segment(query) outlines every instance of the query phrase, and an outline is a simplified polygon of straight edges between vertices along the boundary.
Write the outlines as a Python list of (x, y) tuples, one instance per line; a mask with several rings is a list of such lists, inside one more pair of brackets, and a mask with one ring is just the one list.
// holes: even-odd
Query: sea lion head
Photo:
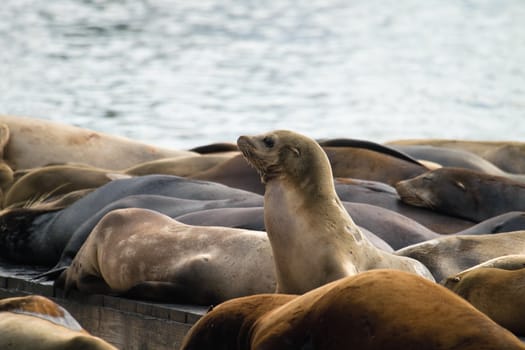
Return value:
[(276, 178), (284, 178), (295, 179), (300, 182), (316, 174), (320, 176), (324, 175), (332, 178), (332, 173), (330, 164), (328, 158), (323, 150), (316, 141), (306, 136), (287, 130), (278, 130), (267, 133), (253, 136), (240, 136), (237, 141), (238, 146), (241, 151), (250, 164), (255, 167), (261, 177), (263, 184)]

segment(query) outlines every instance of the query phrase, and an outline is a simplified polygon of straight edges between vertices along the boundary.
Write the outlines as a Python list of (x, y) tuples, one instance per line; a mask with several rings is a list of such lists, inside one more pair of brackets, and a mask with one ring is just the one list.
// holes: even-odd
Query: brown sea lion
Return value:
[(451, 167), (464, 168), (492, 175), (502, 176), (519, 181), (525, 181), (525, 175), (509, 173), (501, 169), (487, 160), (473, 153), (458, 149), (454, 149), (443, 147), (424, 145), (399, 145), (394, 147), (422, 161), (422, 159), (434, 162), (441, 165), (441, 167)]
[(204, 155), (195, 155), (171, 158), (164, 158), (140, 163), (122, 171), (126, 174), (137, 176), (153, 174), (160, 174), (182, 176), (187, 177), (209, 169), (221, 163), (234, 156), (234, 154), (209, 154)]
[(23, 350), (27, 349), (38, 350), (76, 350), (80, 349), (91, 350), (116, 350), (116, 348), (103, 340), (87, 333), (65, 309), (45, 297), (34, 295), (0, 299), (0, 349)]
[(28, 207), (32, 204), (52, 199), (54, 197), (65, 195), (73, 191), (97, 188), (115, 179), (124, 178), (128, 178), (131, 176), (114, 171), (94, 167), (79, 165), (56, 165), (41, 167), (31, 170), (17, 180), (9, 189), (5, 195), (3, 205), (5, 207)]
[(469, 268), (492, 259), (506, 255), (521, 254), (525, 254), (525, 231), (515, 231), (502, 233), (475, 235), (455, 235), (445, 236), (416, 244), (397, 250), (395, 254), (416, 259), (424, 264), (432, 273), (436, 281), (440, 281), (447, 277), (451, 276)]
[(479, 222), (507, 212), (525, 210), (525, 183), (511, 180), (504, 177), (486, 174), (466, 169), (445, 167), (431, 171), (410, 179), (398, 182), (395, 186), (403, 202), (416, 206), (429, 208), (447, 214)]
[(10, 166), (4, 161), (4, 150), (9, 140), (10, 136), (9, 129), (6, 124), (0, 123), (0, 201), (9, 187), (10, 187), (14, 180), (14, 173)]
[(106, 169), (117, 170), (123, 169), (145, 161), (162, 158), (196, 154), (192, 152), (162, 148), (135, 141), (127, 138), (115, 136), (95, 131), (41, 119), (15, 116), (0, 115), (0, 123), (8, 126), (10, 133), (9, 141), (4, 150), (4, 160), (13, 170), (37, 167), (57, 163), (79, 162)]
[(515, 141), (492, 141), (470, 140), (442, 139), (408, 139), (404, 140), (398, 140), (387, 142), (386, 145), (426, 145), (443, 147), (468, 151), (478, 155), (489, 161), (503, 170), (512, 173), (516, 173), (525, 174), (525, 142)]
[(525, 305), (525, 255), (510, 255), (496, 258), (475, 266), (445, 279), (442, 284), (465, 299), (500, 325), (521, 336), (525, 336), (525, 316), (523, 312)]
[[(380, 148), (374, 147), (365, 148), (361, 147), (324, 147), (332, 168), (333, 177), (353, 178), (385, 182), (392, 185), (401, 180), (413, 177), (427, 171), (428, 168), (414, 160), (389, 153)], [(226, 185), (261, 194), (264, 194), (264, 186), (260, 181), (256, 171), (248, 166), (241, 155), (216, 166), (190, 177), (196, 179), (219, 182)], [(353, 165), (360, 164), (359, 168)]]
[(330, 163), (326, 154), (315, 140), (288, 130), (279, 130), (256, 136), (240, 136), (237, 142), (240, 149), (246, 158), (258, 171), (265, 186), (264, 205), (265, 225), (272, 249), (276, 267), (277, 291), (283, 293), (303, 293), (333, 280), (371, 269), (382, 268), (393, 268), (412, 272), (433, 280), (431, 275), (424, 265), (414, 259), (399, 259), (399, 257), (375, 248), (364, 236), (352, 219), (337, 196)]
[(525, 345), (513, 334), (499, 325), (461, 298), (439, 285), (414, 274), (389, 269), (367, 271), (354, 276), (343, 278), (315, 289), (301, 296), (283, 295), (258, 295), (231, 300), (219, 305), (202, 317), (190, 330), (184, 339), (180, 350), (238, 349), (243, 350), (264, 350), (315, 349), (332, 350), (349, 349), (372, 350), (423, 349), (434, 350), (481, 350), (524, 349)]
[(232, 298), (259, 293), (272, 293), (275, 289), (275, 279), (272, 252), (265, 232), (219, 227), (192, 226), (183, 224), (160, 213), (146, 209), (132, 208), (114, 210), (105, 215), (95, 227), (69, 266), (56, 282), (57, 286), (64, 286), (66, 293), (75, 287), (82, 291), (90, 293), (115, 293), (143, 299), (207, 305), (213, 305)]

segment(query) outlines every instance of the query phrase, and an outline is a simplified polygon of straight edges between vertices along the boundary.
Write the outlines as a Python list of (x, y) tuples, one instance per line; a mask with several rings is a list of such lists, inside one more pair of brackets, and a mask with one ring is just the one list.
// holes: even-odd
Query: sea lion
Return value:
[(481, 350), (524, 349), (525, 345), (509, 331), (500, 326), (467, 302), (445, 288), (414, 274), (393, 270), (372, 270), (332, 282), (299, 296), (287, 295), (258, 295), (230, 300), (215, 307), (195, 323), (183, 340), (181, 350), (241, 349), (250, 350), (318, 349), (329, 350), (351, 349), (372, 350), (422, 349), (437, 350)]
[(195, 155), (193, 156), (184, 156), (173, 158), (165, 158), (144, 162), (120, 171), (104, 169), (83, 164), (72, 164), (50, 165), (27, 170), (17, 179), (7, 192), (4, 199), (4, 207), (24, 207), (32, 205), (53, 196), (63, 195), (79, 189), (97, 188), (110, 181), (116, 179), (155, 174), (172, 175), (184, 177), (200, 172), (216, 165), (230, 158), (232, 156), (220, 155)]
[(90, 293), (114, 293), (143, 299), (205, 305), (213, 305), (232, 298), (259, 293), (272, 293), (275, 289), (275, 281), (271, 247), (264, 232), (221, 227), (195, 226), (183, 224), (163, 214), (146, 209), (132, 208), (115, 210), (104, 216), (93, 230), (69, 267), (64, 271), (56, 282), (56, 286), (63, 286), (66, 293), (73, 288)]
[(496, 233), (516, 231), (521, 230), (525, 230), (525, 212), (521, 211), (512, 211), (487, 219), (476, 224), (464, 230), (457, 232), (457, 234), (467, 235), (470, 234), (481, 234)]
[[(201, 200), (230, 200), (248, 206), (262, 204), (262, 196), (253, 193), (232, 188), (217, 183), (192, 180), (181, 177), (166, 175), (149, 175), (124, 179), (114, 180), (96, 189), (62, 210), (52, 210), (44, 208), (24, 208), (4, 209), (0, 214), (0, 255), (7, 260), (19, 263), (47, 266), (52, 266), (57, 263), (66, 245), (70, 243), (72, 236), (77, 229), (103, 208), (112, 203), (129, 196), (144, 194), (159, 195), (184, 199)], [(84, 242), (84, 237), (78, 247)]]
[(115, 136), (91, 130), (42, 119), (17, 116), (0, 115), (0, 123), (8, 126), (10, 133), (9, 141), (4, 150), (4, 160), (13, 170), (38, 167), (46, 165), (73, 162), (79, 162), (106, 169), (118, 170), (130, 167), (136, 164), (150, 160), (162, 158), (192, 155), (197, 153), (187, 151), (162, 148), (135, 141), (124, 137)]
[(128, 178), (131, 176), (112, 171), (89, 166), (77, 165), (55, 165), (41, 167), (31, 170), (17, 180), (9, 189), (5, 195), (3, 203), (3, 207), (28, 207), (35, 203), (41, 202), (78, 190), (97, 188), (115, 179), (122, 178)]
[[(352, 178), (385, 182), (392, 185), (403, 179), (410, 178), (429, 170), (425, 166), (415, 160), (401, 154), (396, 151), (374, 143), (363, 141), (354, 147), (324, 147), (332, 168), (333, 177)], [(257, 193), (264, 194), (265, 187), (260, 181), (256, 171), (245, 162), (241, 154), (214, 167), (191, 176), (190, 178), (218, 182), (230, 186)], [(352, 166), (360, 163), (359, 167)]]
[(470, 140), (444, 139), (408, 139), (404, 140), (396, 140), (387, 142), (384, 144), (393, 146), (402, 145), (426, 145), (443, 147), (468, 151), (478, 155), (489, 161), (503, 170), (507, 172), (514, 173), (525, 174), (525, 143), (517, 141), (492, 141)]
[(444, 147), (424, 145), (399, 145), (393, 147), (422, 161), (422, 159), (432, 161), (444, 167), (449, 167), (464, 168), (492, 175), (508, 177), (508, 178), (519, 181), (525, 181), (525, 176), (520, 174), (515, 174), (506, 172), (487, 160), (473, 153), (459, 149), (453, 149)]
[(510, 211), (525, 211), (525, 183), (511, 180), (505, 177), (486, 174), (466, 169), (446, 167), (434, 170), (413, 178), (398, 182), (395, 187), (404, 202), (411, 205), (429, 208), (447, 214), (479, 222)]
[(209, 155), (197, 155), (169, 158), (165, 158), (144, 162), (123, 170), (123, 173), (130, 175), (138, 176), (154, 174), (175, 175), (177, 176), (188, 177), (209, 169), (218, 165), (234, 156), (234, 154), (213, 154)]
[(502, 233), (475, 235), (457, 235), (445, 236), (431, 240), (411, 245), (396, 251), (395, 254), (416, 259), (424, 264), (432, 273), (436, 281), (440, 281), (447, 277), (451, 276), (469, 268), (494, 258), (500, 257), (506, 255), (521, 254), (525, 254), (525, 231), (515, 231)]
[(316, 141), (303, 135), (287, 130), (280, 130), (257, 136), (239, 136), (237, 143), (239, 148), (248, 161), (257, 169), (265, 186), (264, 203), (265, 226), (271, 244), (276, 266), (277, 292), (294, 294), (303, 293), (333, 280), (371, 269), (382, 268), (393, 268), (412, 272), (433, 280), (430, 273), (422, 263), (412, 259), (399, 259), (400, 257), (377, 249), (367, 240), (351, 218), (336, 194), (330, 162), (326, 154)]
[(60, 350), (75, 350), (79, 349), (102, 350), (116, 350), (116, 348), (100, 338), (93, 336), (86, 332), (70, 314), (67, 310), (45, 297), (33, 295), (0, 299), (0, 349), (9, 349)]
[[(265, 231), (264, 222), (264, 207), (240, 208), (229, 208), (220, 208), (197, 211), (175, 217), (176, 220), (186, 224), (202, 226), (220, 226)], [(384, 240), (374, 233), (360, 226), (361, 230), (374, 246), (385, 251), (392, 252), (394, 249)]]
[(195, 152), (201, 154), (217, 154), (233, 152), (238, 152), (238, 148), (235, 143), (227, 142), (217, 142), (219, 143), (214, 143), (198, 146), (190, 149), (187, 151)]
[(6, 124), (0, 123), (0, 190), (1, 190), (0, 194), (0, 198), (4, 194), (14, 181), (14, 173), (12, 169), (4, 160), (4, 150), (6, 146), (9, 141), (10, 135), (8, 126)]
[(475, 222), (449, 215), (446, 215), (427, 208), (413, 206), (402, 201), (395, 188), (382, 182), (345, 178), (335, 178), (335, 184), (336, 192), (341, 200), (345, 202), (353, 202), (364, 203), (382, 207), (398, 213), (414, 220), (433, 232), (443, 234), (449, 234), (464, 230), (476, 224)]
[(510, 255), (496, 258), (475, 266), (445, 279), (440, 283), (465, 299), (478, 309), (502, 326), (508, 329), (517, 335), (525, 336), (525, 318), (523, 311), (525, 304), (525, 255)]

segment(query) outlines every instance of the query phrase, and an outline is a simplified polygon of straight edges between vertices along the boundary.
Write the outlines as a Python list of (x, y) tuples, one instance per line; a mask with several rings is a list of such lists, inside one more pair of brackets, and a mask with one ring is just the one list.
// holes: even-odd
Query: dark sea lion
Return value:
[(56, 285), (63, 285), (66, 293), (73, 288), (90, 293), (115, 293), (143, 299), (205, 305), (213, 305), (232, 298), (261, 293), (272, 293), (275, 289), (275, 279), (271, 248), (265, 232), (221, 227), (186, 225), (157, 212), (145, 209), (132, 208), (115, 210), (104, 216), (93, 230), (71, 264), (58, 279)]
[(512, 211), (514, 212), (509, 212), (487, 219), (476, 224), (464, 230), (457, 232), (457, 234), (461, 234), (465, 235), (472, 234), (481, 234), (496, 233), (516, 231), (521, 230), (525, 230), (525, 212), (521, 211)]
[(102, 168), (115, 170), (127, 168), (136, 164), (150, 160), (196, 154), (192, 152), (162, 148), (135, 141), (127, 138), (115, 136), (95, 131), (41, 119), (15, 116), (0, 115), (0, 123), (8, 126), (10, 133), (9, 141), (4, 150), (4, 160), (13, 170), (37, 167), (55, 163), (79, 162)]
[(66, 208), (58, 211), (51, 211), (43, 209), (18, 208), (5, 210), (0, 213), (0, 253), (3, 258), (14, 262), (47, 266), (52, 266), (57, 263), (64, 249), (69, 242), (75, 230), (103, 208), (115, 201), (130, 196), (140, 194), (149, 194), (186, 199), (201, 200), (229, 200), (247, 203), (252, 202), (258, 205), (262, 202), (262, 197), (253, 193), (232, 188), (217, 183), (200, 181), (169, 175), (150, 175), (124, 179), (114, 180), (98, 188), (75, 202)]
[(221, 142), (217, 142), (219, 143), (214, 143), (195, 147), (188, 150), (189, 151), (201, 154), (226, 153), (231, 152), (238, 152), (238, 148), (236, 144), (235, 143)]
[(418, 207), (404, 203), (400, 198), (395, 188), (389, 185), (379, 182), (345, 178), (336, 178), (335, 185), (336, 191), (340, 199), (347, 202), (353, 202), (364, 203), (382, 207), (398, 213), (410, 218), (416, 221), (432, 231), (443, 234), (448, 234), (457, 232), (473, 226), (476, 222), (444, 214), (426, 208)]
[(445, 279), (442, 284), (465, 299), (474, 306), (499, 324), (517, 335), (525, 336), (525, 316), (523, 312), (525, 305), (525, 255), (513, 255), (500, 257), (475, 266)]
[(445, 288), (414, 274), (393, 270), (371, 270), (327, 284), (300, 296), (282, 295), (258, 295), (230, 300), (215, 307), (200, 319), (190, 330), (183, 340), (181, 350), (241, 349), (260, 350), (318, 349), (329, 350), (351, 349), (370, 350), (424, 349), (433, 350), (481, 350), (524, 349), (525, 345), (509, 331), (500, 326), (467, 302)]
[(485, 174), (466, 169), (456, 168), (440, 168), (410, 179), (398, 182), (395, 186), (402, 200), (406, 203), (416, 206), (429, 208), (446, 214), (464, 218), (472, 221), (479, 222), (510, 211), (525, 211), (525, 183), (514, 181), (504, 177)]
[(424, 265), (413, 259), (398, 259), (399, 257), (376, 248), (367, 240), (351, 218), (336, 194), (330, 163), (326, 154), (316, 141), (310, 138), (287, 130), (280, 130), (257, 136), (240, 136), (237, 143), (244, 156), (258, 171), (265, 186), (264, 205), (265, 225), (275, 259), (277, 282), (277, 292), (286, 293), (302, 293), (339, 278), (378, 268), (390, 268), (408, 271), (432, 279), (431, 275)]
[(67, 310), (45, 297), (34, 295), (0, 299), (0, 349), (22, 350), (26, 349), (39, 350), (76, 350), (80, 349), (93, 350), (115, 350), (117, 349), (105, 341), (86, 332), (70, 314)]
[(392, 146), (403, 145), (426, 145), (443, 147), (464, 150), (478, 155), (489, 161), (503, 170), (507, 172), (514, 173), (525, 174), (525, 142), (513, 141), (491, 141), (469, 140), (443, 139), (409, 139), (405, 140), (396, 140), (385, 143)]
[[(230, 208), (225, 208), (211, 209), (192, 212), (174, 218), (183, 223), (192, 225), (213, 226), (221, 226), (238, 228), (265, 231), (264, 222), (264, 207), (240, 208)], [(382, 250), (392, 252), (393, 248), (376, 234), (362, 227), (360, 229), (373, 245)]]
[(525, 231), (515, 231), (509, 232), (480, 235), (455, 235), (445, 236), (428, 241), (419, 243), (397, 250), (395, 254), (410, 257), (416, 259), (424, 264), (432, 273), (436, 281), (440, 281), (447, 277), (451, 276), (471, 267), (495, 258), (507, 255), (521, 254), (525, 254)]

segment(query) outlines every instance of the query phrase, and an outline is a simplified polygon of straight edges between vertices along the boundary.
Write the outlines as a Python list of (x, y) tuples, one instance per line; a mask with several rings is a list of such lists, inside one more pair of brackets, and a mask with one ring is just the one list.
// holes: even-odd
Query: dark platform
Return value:
[(45, 282), (41, 283), (32, 281), (33, 276), (45, 270), (0, 262), (0, 298), (33, 294), (43, 295), (53, 300), (68, 310), (87, 331), (94, 335), (101, 337), (121, 350), (150, 349), (154, 350), (179, 349), (183, 337), (191, 327), (206, 311), (208, 307), (187, 305), (154, 303), (102, 295), (91, 295), (74, 292), (64, 299), (62, 290), (54, 288), (52, 282)]

